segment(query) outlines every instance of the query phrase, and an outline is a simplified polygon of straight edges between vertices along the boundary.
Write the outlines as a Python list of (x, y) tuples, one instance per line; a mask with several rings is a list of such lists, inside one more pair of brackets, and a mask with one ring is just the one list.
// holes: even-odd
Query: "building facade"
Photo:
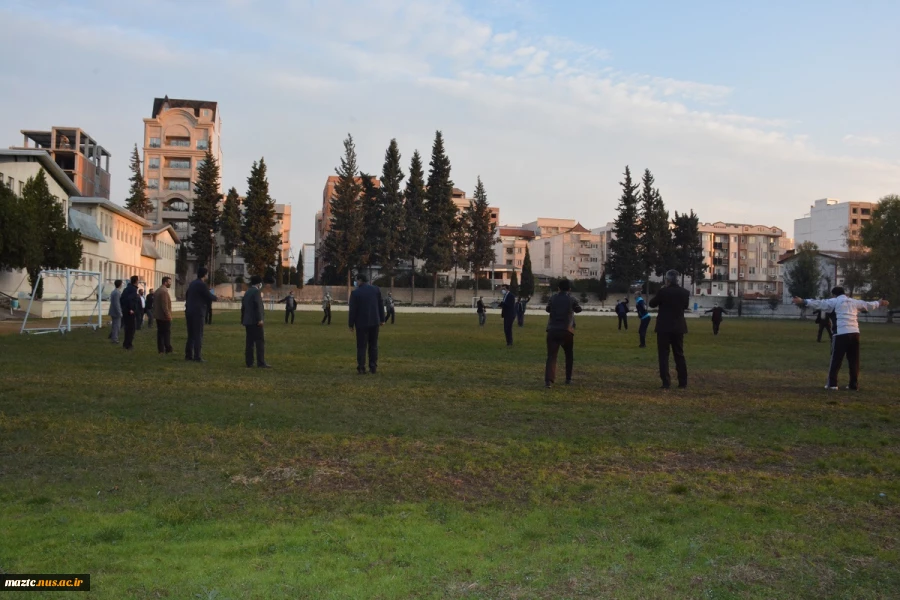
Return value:
[[(819, 269), (820, 277), (818, 285), (819, 289), (817, 296), (826, 298), (831, 296), (831, 289), (835, 286), (844, 286), (844, 278), (843, 263), (848, 257), (848, 253), (840, 251), (818, 251), (816, 257), (817, 264)], [(795, 252), (790, 252), (778, 261), (783, 273), (790, 272), (797, 258)], [(787, 285), (783, 285), (781, 293), (783, 303), (788, 304), (792, 302), (792, 296)]]
[[(493, 285), (510, 284), (513, 272), (518, 273), (517, 277), (521, 280), (521, 274), (525, 255), (529, 242), (535, 238), (535, 234), (533, 230), (520, 227), (503, 226), (498, 228), (498, 240), (494, 247), (495, 261), (489, 267)], [(531, 255), (532, 264), (534, 267), (534, 255)]]
[(695, 295), (724, 296), (730, 295), (755, 297), (760, 296), (781, 295), (782, 284), (778, 265), (784, 233), (780, 228), (768, 226), (718, 222), (700, 224), (699, 228), (703, 250), (703, 256), (708, 268), (703, 282), (693, 285)]
[(600, 236), (583, 227), (579, 222), (573, 227), (563, 232), (541, 236), (529, 242), (529, 247), (533, 272), (536, 276), (547, 277), (566, 277), (570, 279), (586, 279), (599, 278), (603, 270), (603, 250)]
[(109, 161), (111, 155), (89, 135), (79, 128), (69, 127), (54, 127), (49, 131), (21, 130), (24, 137), (23, 146), (19, 148), (12, 148), (26, 150), (37, 149), (45, 151), (75, 185), (81, 196), (110, 198), (110, 184)]
[(843, 202), (832, 198), (818, 199), (810, 207), (810, 211), (803, 217), (794, 221), (794, 241), (797, 246), (805, 242), (814, 242), (821, 251), (848, 251), (845, 232), (849, 232), (851, 241), (859, 241), (862, 226), (869, 221), (876, 204), (871, 202)]
[(195, 185), (198, 171), (209, 149), (221, 167), (222, 155), (220, 138), (221, 130), (221, 115), (216, 102), (195, 100), (171, 99), (167, 97), (154, 99), (151, 117), (144, 119), (143, 172), (147, 186), (148, 197), (154, 210), (146, 217), (155, 224), (170, 224), (180, 239), (186, 239), (191, 233), (188, 218), (193, 206)]

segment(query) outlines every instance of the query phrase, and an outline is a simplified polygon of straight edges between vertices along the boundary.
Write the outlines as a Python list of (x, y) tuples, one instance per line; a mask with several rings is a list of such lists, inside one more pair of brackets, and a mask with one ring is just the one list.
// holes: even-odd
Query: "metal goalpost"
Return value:
[[(35, 290), (44, 282), (63, 278), (65, 285), (65, 298), (58, 298), (44, 299), (43, 302), (65, 302), (65, 306), (60, 315), (60, 319), (56, 327), (27, 327), (28, 321), (34, 302), (34, 292), (30, 297), (26, 314), (21, 327), (20, 333), (40, 334), (54, 332), (62, 334), (72, 331), (73, 327), (89, 327), (95, 330), (102, 328), (102, 296), (103, 286), (102, 273), (82, 270), (64, 269), (62, 270), (42, 270), (39, 274)], [(91, 300), (91, 310), (86, 323), (72, 323), (72, 303)], [(84, 291), (84, 297), (73, 297), (73, 293), (76, 289)], [(89, 283), (82, 282), (79, 278), (87, 278)], [(96, 293), (96, 304), (91, 298)]]

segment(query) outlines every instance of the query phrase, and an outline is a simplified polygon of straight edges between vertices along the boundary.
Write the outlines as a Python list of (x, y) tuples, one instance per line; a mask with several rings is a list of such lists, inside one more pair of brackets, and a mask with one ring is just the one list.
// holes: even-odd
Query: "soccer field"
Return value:
[(685, 342), (690, 389), (659, 391), (655, 347), (638, 350), (636, 326), (619, 333), (613, 318), (577, 318), (574, 385), (543, 389), (545, 316), (530, 312), (511, 349), (505, 347), (500, 319), (493, 312), (482, 329), (473, 315), (397, 314), (397, 324), (381, 328), (379, 375), (356, 375), (354, 335), (346, 328), (346, 313), (335, 313), (331, 327), (319, 325), (320, 314), (299, 312), (294, 326), (283, 325), (283, 313), (268, 314), (267, 359), (275, 370), (247, 369), (243, 363), (244, 337), (236, 313), (217, 312), (205, 335), (205, 365), (183, 361), (184, 320), (173, 322), (174, 356), (157, 356), (154, 330), (139, 331), (131, 354), (107, 342), (105, 332), (77, 331), (69, 335), (0, 336), (0, 573), (90, 573), (93, 598), (289, 599), (387, 598), (899, 598), (900, 581), (900, 326), (862, 325), (862, 392), (824, 391), (830, 345), (816, 342), (813, 321), (726, 320), (715, 338), (708, 320), (691, 320)]

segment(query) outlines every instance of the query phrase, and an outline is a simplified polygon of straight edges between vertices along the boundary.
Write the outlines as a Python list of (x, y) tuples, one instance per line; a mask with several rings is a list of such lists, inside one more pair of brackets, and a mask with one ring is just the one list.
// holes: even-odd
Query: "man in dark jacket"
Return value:
[(719, 306), (716, 302), (712, 309), (705, 311), (704, 315), (705, 314), (712, 313), (712, 321), (713, 331), (714, 335), (718, 335), (719, 330), (722, 319), (722, 314), (727, 314), (729, 313)]
[(821, 342), (823, 330), (828, 333), (829, 340), (833, 339), (833, 332), (835, 332), (837, 328), (836, 323), (836, 314), (834, 311), (830, 312), (826, 312), (820, 309), (813, 312), (816, 316), (815, 322), (818, 326), (817, 342)]
[(574, 336), (574, 314), (583, 310), (575, 298), (569, 295), (570, 285), (568, 280), (564, 278), (558, 281), (558, 292), (551, 297), (545, 310), (549, 313), (547, 328), (547, 359), (545, 369), (545, 386), (550, 389), (555, 381), (558, 352), (561, 346), (565, 354), (566, 364), (566, 384), (571, 384), (574, 358), (573, 354)]
[(500, 304), (501, 312), (501, 316), (503, 319), (503, 325), (507, 346), (510, 347), (513, 345), (513, 337), (512, 328), (515, 317), (515, 308), (516, 300), (515, 296), (510, 290), (508, 285), (502, 285), (503, 294), (503, 298)]
[(523, 327), (524, 323), (524, 318), (526, 310), (526, 304), (524, 300), (520, 297), (517, 301), (515, 306), (517, 323), (519, 327)]
[(486, 310), (485, 305), (483, 301), (483, 297), (479, 297), (476, 306), (476, 312), (478, 316), (479, 326), (484, 326), (486, 321)]
[(245, 341), (245, 361), (248, 368), (253, 368), (254, 346), (256, 350), (257, 368), (272, 368), (265, 360), (264, 323), (264, 307), (260, 289), (262, 285), (262, 277), (253, 274), (250, 281), (250, 287), (243, 297), (241, 307), (241, 322), (245, 329), (246, 334)]
[(639, 348), (646, 348), (646, 333), (650, 323), (651, 317), (645, 301), (640, 293), (636, 297), (636, 311), (639, 318)]
[(185, 360), (191, 360), (199, 362), (204, 362), (201, 355), (204, 324), (212, 302), (217, 299), (209, 289), (204, 280), (208, 272), (207, 267), (199, 267), (197, 277), (188, 287), (185, 294), (185, 306), (187, 330), (188, 337), (185, 349)]
[(661, 288), (654, 298), (650, 300), (650, 307), (658, 308), (655, 331), (657, 335), (657, 341), (659, 364), (659, 370), (663, 389), (669, 389), (671, 381), (669, 370), (669, 356), (670, 348), (673, 353), (678, 377), (679, 388), (687, 388), (687, 368), (683, 350), (683, 339), (688, 330), (683, 312), (689, 307), (690, 296), (688, 291), (678, 285), (679, 273), (673, 269), (665, 274), (665, 287)]
[(368, 284), (368, 278), (361, 273), (356, 276), (357, 287), (352, 291), (349, 301), (349, 327), (351, 331), (355, 330), (357, 342), (357, 370), (360, 375), (366, 375), (365, 358), (368, 349), (369, 369), (372, 374), (376, 374), (378, 357), (378, 340), (379, 328), (385, 320), (385, 308), (380, 289), (376, 286)]
[(294, 298), (293, 291), (291, 291), (288, 296), (278, 302), (285, 304), (285, 324), (289, 323), (288, 322), (288, 318), (290, 317), (290, 323), (293, 324), (294, 322), (295, 312), (297, 305), (296, 299)]
[(627, 332), (628, 327), (627, 314), (629, 311), (627, 298), (625, 298), (616, 305), (615, 311), (618, 317), (618, 329), (621, 330), (624, 324), (624, 328)]
[(147, 316), (148, 324), (148, 328), (153, 329), (154, 314), (154, 310), (153, 309), (155, 300), (154, 296), (154, 292), (153, 288), (149, 288), (146, 296), (145, 303), (145, 312)]
[(137, 325), (137, 319), (142, 317), (142, 306), (137, 285), (138, 281), (138, 276), (132, 276), (128, 285), (121, 295), (120, 302), (122, 310), (125, 333), (125, 337), (123, 345), (123, 349), (128, 350), (133, 350), (133, 342)]

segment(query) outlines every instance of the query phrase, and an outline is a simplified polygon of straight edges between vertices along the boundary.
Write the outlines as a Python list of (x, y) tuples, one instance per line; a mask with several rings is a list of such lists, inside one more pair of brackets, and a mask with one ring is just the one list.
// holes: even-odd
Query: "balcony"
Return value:
[(165, 185), (165, 189), (169, 190), (178, 191), (190, 191), (190, 180), (166, 180)]
[(189, 148), (191, 145), (189, 138), (167, 138), (166, 145), (172, 147), (185, 147)]
[(209, 149), (209, 144), (208, 140), (198, 140), (197, 143), (197, 149), (201, 150), (205, 150)]

